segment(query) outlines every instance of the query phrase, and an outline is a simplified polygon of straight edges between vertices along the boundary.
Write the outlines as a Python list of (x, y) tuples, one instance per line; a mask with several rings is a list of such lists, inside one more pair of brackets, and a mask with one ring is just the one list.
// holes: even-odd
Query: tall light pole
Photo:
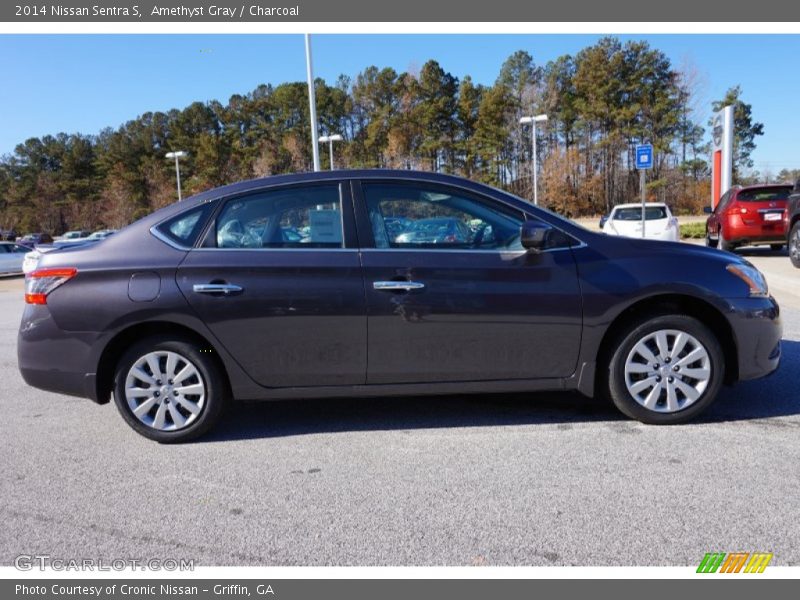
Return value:
[(545, 122), (549, 119), (546, 114), (539, 114), (541, 115), (529, 116), (525, 116), (520, 119), (520, 125), (531, 124), (532, 154), (532, 171), (533, 199), (534, 205), (538, 205), (537, 167), (537, 155), (536, 132), (536, 122)]
[(333, 142), (338, 141), (342, 141), (343, 137), (339, 134), (332, 134), (334, 135), (323, 136), (319, 137), (319, 143), (329, 143), (330, 165), (330, 170), (334, 170), (333, 144)]
[(311, 127), (313, 160), (314, 171), (320, 171), (320, 163), (318, 143), (318, 133), (315, 94), (312, 61), (310, 34), (305, 34), (305, 42), (309, 99)]
[(184, 151), (173, 151), (175, 152), (170, 152), (165, 155), (165, 158), (170, 159), (174, 158), (175, 162), (177, 185), (178, 197), (178, 201), (182, 201), (182, 196), (181, 183), (180, 172), (179, 159), (188, 156), (188, 152)]

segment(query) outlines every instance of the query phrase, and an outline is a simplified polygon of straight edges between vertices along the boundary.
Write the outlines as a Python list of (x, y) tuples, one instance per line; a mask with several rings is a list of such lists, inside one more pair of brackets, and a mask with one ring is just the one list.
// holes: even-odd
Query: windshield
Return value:
[[(589, 231), (585, 226), (557, 212), (542, 205), (536, 205), (536, 208), (559, 220), (563, 221), (572, 226), (584, 230)], [(530, 205), (530, 201), (505, 191), (500, 190), (502, 194), (514, 198), (514, 199)]]

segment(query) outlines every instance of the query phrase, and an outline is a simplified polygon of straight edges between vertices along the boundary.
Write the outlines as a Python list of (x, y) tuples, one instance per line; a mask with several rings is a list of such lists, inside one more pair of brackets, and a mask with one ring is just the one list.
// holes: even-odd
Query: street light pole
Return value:
[(173, 151), (175, 152), (170, 152), (165, 155), (165, 158), (170, 159), (174, 158), (175, 162), (176, 174), (178, 197), (178, 201), (182, 201), (182, 195), (181, 184), (180, 171), (179, 160), (180, 158), (188, 156), (188, 152), (184, 151)]
[(520, 120), (520, 124), (531, 124), (532, 156), (532, 174), (533, 196), (533, 201), (534, 205), (538, 205), (537, 153), (536, 134), (536, 122), (546, 122), (548, 118), (546, 114), (541, 114), (539, 115), (522, 117)]
[(330, 166), (330, 170), (334, 170), (333, 142), (338, 141), (342, 141), (343, 137), (339, 134), (334, 134), (326, 136), (321, 136), (318, 141), (321, 143), (329, 143)]
[(309, 99), (311, 127), (312, 143), (313, 161), (314, 171), (320, 171), (320, 161), (318, 143), (318, 133), (315, 95), (312, 60), (310, 34), (305, 34), (305, 42)]

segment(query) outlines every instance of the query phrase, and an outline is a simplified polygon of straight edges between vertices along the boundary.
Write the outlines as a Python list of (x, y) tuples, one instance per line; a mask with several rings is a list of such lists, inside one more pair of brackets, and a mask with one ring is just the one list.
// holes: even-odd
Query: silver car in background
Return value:
[(6, 275), (19, 274), (23, 272), (23, 263), (24, 257), (30, 248), (11, 242), (0, 242), (0, 275)]

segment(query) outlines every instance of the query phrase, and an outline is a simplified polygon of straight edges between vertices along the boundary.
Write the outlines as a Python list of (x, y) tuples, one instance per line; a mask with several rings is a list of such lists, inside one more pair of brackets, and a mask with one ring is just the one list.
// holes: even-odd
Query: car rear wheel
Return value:
[(707, 230), (705, 241), (707, 247), (716, 248), (718, 245), (718, 239), (716, 238), (712, 238), (711, 239), (710, 234)]
[(737, 247), (737, 245), (731, 242), (726, 241), (720, 233), (719, 241), (719, 245), (720, 249), (726, 251), (730, 252), (734, 252)]
[(641, 318), (635, 322), (618, 338), (616, 348), (609, 361), (604, 390), (619, 410), (630, 417), (647, 424), (675, 424), (687, 422), (703, 411), (714, 401), (724, 377), (724, 360), (720, 344), (712, 332), (698, 320), (684, 315), (661, 315)]
[(228, 392), (219, 367), (209, 354), (201, 353), (196, 344), (184, 340), (167, 337), (151, 337), (136, 344), (120, 359), (115, 376), (114, 399), (120, 414), (132, 428), (145, 437), (163, 443), (183, 442), (205, 434), (219, 419)]
[(797, 221), (792, 228), (790, 233), (788, 246), (790, 259), (792, 263), (796, 268), (800, 268), (800, 221)]

